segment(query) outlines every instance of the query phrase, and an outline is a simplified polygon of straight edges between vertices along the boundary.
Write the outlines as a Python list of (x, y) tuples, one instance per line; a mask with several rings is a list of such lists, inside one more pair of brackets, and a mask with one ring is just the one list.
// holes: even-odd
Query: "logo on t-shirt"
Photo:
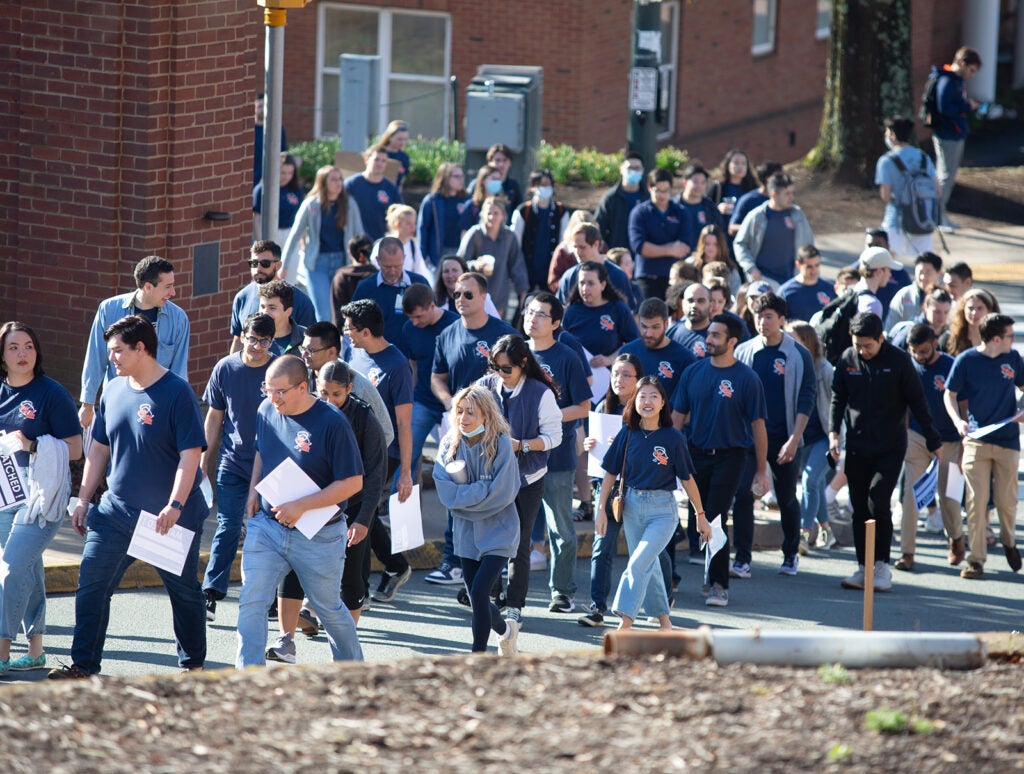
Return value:
[(544, 363), (545, 364), (540, 364), (541, 369), (550, 377), (554, 380), (554, 375), (552, 369), (548, 364)]
[(1012, 381), (1015, 377), (1015, 372), (1013, 368), (1008, 364), (1002, 364), (1000, 371), (1003, 378)]
[(718, 389), (718, 393), (723, 397), (728, 398), (732, 398), (734, 394), (734, 390), (730, 380), (723, 379), (720, 383)]
[(36, 419), (36, 410), (33, 404), (30, 400), (25, 400), (20, 403), (19, 408), (20, 413), (27, 419), (32, 420)]
[(384, 373), (382, 369), (378, 367), (371, 367), (367, 373), (367, 377), (374, 387), (377, 387), (384, 376)]
[(698, 341), (693, 344), (691, 348), (694, 354), (699, 358), (704, 358), (707, 354), (705, 341)]
[(309, 432), (304, 430), (298, 432), (296, 435), (294, 445), (294, 449), (301, 452), (309, 453), (311, 449), (311, 436)]
[(795, 226), (793, 221), (791, 217), (788, 216), (784, 218), (784, 223), (787, 229), (794, 230)]
[(380, 204), (385, 206), (390, 204), (390, 199), (387, 193), (383, 190), (377, 190), (377, 199)]
[(658, 365), (658, 375), (665, 380), (670, 380), (674, 378), (674, 370), (670, 362), (664, 361), (660, 361)]
[(697, 218), (701, 226), (706, 225), (707, 221), (706, 214), (702, 211), (698, 214)]
[(151, 405), (147, 403), (144, 403), (139, 406), (137, 413), (137, 418), (140, 423), (147, 425), (152, 425), (154, 418)]
[(816, 296), (818, 302), (823, 306), (827, 305), (831, 300), (829, 296), (823, 291), (819, 291)]
[(478, 355), (487, 360), (490, 356), (490, 351), (489, 346), (487, 342), (483, 340), (478, 340), (475, 348)]
[(299, 197), (295, 193), (289, 192), (285, 197), (286, 201), (293, 206), (298, 206), (300, 203)]
[(652, 454), (654, 462), (663, 466), (667, 466), (669, 462), (667, 451), (663, 446), (655, 446), (653, 449)]
[(614, 320), (608, 315), (601, 315), (599, 322), (602, 329), (608, 331), (613, 331), (615, 328)]
[(936, 391), (941, 392), (946, 390), (945, 377), (940, 374), (936, 374), (933, 378), (933, 387)]
[(773, 373), (778, 376), (784, 376), (785, 374), (786, 361), (782, 358), (776, 358), (773, 362)]

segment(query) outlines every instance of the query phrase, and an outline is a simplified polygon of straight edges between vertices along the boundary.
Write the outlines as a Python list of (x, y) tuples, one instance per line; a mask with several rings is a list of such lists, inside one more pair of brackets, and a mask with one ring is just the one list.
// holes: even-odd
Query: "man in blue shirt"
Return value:
[(734, 239), (745, 217), (754, 209), (767, 201), (767, 182), (775, 173), (783, 171), (783, 167), (779, 162), (768, 161), (763, 163), (756, 168), (757, 179), (761, 182), (759, 187), (744, 194), (737, 201), (730, 218), (728, 229), (730, 240)]
[[(275, 279), (281, 267), (281, 248), (274, 241), (261, 241), (254, 242), (248, 260), (252, 281), (236, 294), (232, 304), (230, 331), (233, 338), (229, 354), (236, 352), (243, 348), (241, 337), (243, 320), (259, 311), (259, 299), (258, 290), (260, 286)], [(299, 325), (307, 327), (317, 321), (312, 302), (306, 294), (293, 286), (293, 307), (292, 316)]]
[(383, 238), (387, 233), (386, 213), (389, 206), (396, 203), (404, 203), (399, 190), (391, 181), (384, 177), (388, 159), (387, 151), (381, 147), (371, 147), (364, 152), (366, 167), (364, 171), (348, 178), (343, 182), (347, 193), (354, 198), (359, 209), (365, 233), (374, 241)]
[[(708, 357), (686, 369), (672, 399), (674, 424), (679, 429), (683, 429), (689, 440), (695, 478), (709, 522), (721, 516), (721, 527), (725, 531), (728, 511), (736, 495), (749, 447), (754, 447), (756, 470), (754, 480), (755, 491), (766, 492), (770, 484), (768, 476), (765, 396), (760, 380), (752, 369), (736, 359), (734, 350), (741, 334), (742, 324), (723, 314), (712, 319), (707, 336)], [(707, 575), (706, 605), (722, 607), (728, 606), (729, 566), (729, 542), (712, 557)], [(695, 528), (692, 505), (689, 522)]]
[(379, 271), (361, 281), (356, 287), (352, 300), (370, 299), (376, 302), (384, 316), (384, 337), (390, 341), (398, 341), (406, 319), (403, 309), (402, 297), (406, 289), (416, 282), (430, 287), (430, 281), (424, 276), (404, 270), (405, 253), (401, 241), (394, 237), (386, 237), (380, 240), (378, 251), (378, 261)]
[[(915, 145), (913, 120), (902, 116), (886, 118), (884, 140), (889, 151), (877, 159), (874, 182), (879, 186), (880, 199), (885, 203), (882, 226), (887, 231), (890, 251), (901, 260), (932, 250), (932, 233), (912, 234), (903, 231), (898, 205), (905, 200), (907, 193), (907, 184), (913, 174), (923, 171), (934, 181), (937, 190), (941, 189), (931, 157)], [(931, 213), (937, 220), (939, 213)], [(897, 163), (903, 166), (902, 171)]]
[(725, 231), (725, 224), (716, 204), (706, 195), (708, 176), (708, 172), (698, 160), (684, 167), (682, 174), (684, 182), (684, 188), (678, 199), (679, 204), (690, 214), (693, 226), (691, 240), (689, 244), (691, 251), (696, 249), (699, 236), (704, 227), (710, 225), (715, 225)]
[(693, 353), (698, 360), (707, 355), (706, 339), (710, 326), (710, 293), (704, 286), (697, 283), (691, 283), (686, 286), (682, 296), (683, 319), (673, 324), (667, 332), (668, 337)]
[[(987, 549), (986, 536), (989, 496), (994, 501), (1001, 526), (1000, 539), (1009, 567), (1015, 572), (1021, 571), (1021, 555), (1015, 544), (1017, 489), (1017, 475), (1020, 453), (1020, 423), (1024, 418), (1018, 403), (1019, 393), (1024, 387), (1024, 361), (1013, 347), (1015, 321), (1006, 315), (993, 313), (986, 315), (979, 326), (982, 344), (959, 354), (949, 374), (944, 400), (946, 409), (963, 440), (963, 471), (966, 481), (966, 499), (969, 552), (961, 577), (967, 579), (983, 578)], [(970, 432), (1012, 420), (978, 437), (969, 437)], [(967, 401), (967, 421), (961, 417), (958, 402)]]
[[(178, 663), (183, 670), (203, 669), (206, 656), (206, 631), (203, 593), (197, 578), (201, 530), (209, 509), (200, 490), (199, 461), (206, 444), (198, 402), (189, 385), (156, 361), (158, 335), (152, 324), (142, 316), (133, 315), (120, 319), (102, 332), (117, 376), (109, 382), (100, 401), (77, 503), (72, 512), (72, 526), (85, 538), (75, 602), (75, 628), (71, 651), (71, 665), (50, 671), (50, 679), (76, 679), (99, 673), (110, 610), (110, 597), (134, 559), (127, 554), (139, 518), (152, 519), (157, 533), (166, 534), (176, 525), (192, 531), (181, 575), (157, 567), (171, 602)], [(104, 478), (109, 487), (96, 507), (88, 504)]]
[(690, 215), (677, 203), (672, 200), (673, 174), (667, 170), (661, 168), (650, 171), (648, 178), (650, 199), (637, 205), (629, 215), (629, 246), (635, 258), (634, 276), (644, 298), (656, 297), (664, 299), (669, 282), (669, 276), (672, 264), (676, 261), (685, 258), (690, 252), (690, 244), (694, 239), (694, 229)]
[(92, 422), (97, 397), (104, 382), (116, 378), (115, 366), (108, 361), (107, 350), (103, 336), (108, 327), (121, 318), (134, 314), (141, 315), (157, 328), (157, 362), (186, 381), (190, 330), (189, 320), (185, 312), (170, 300), (176, 296), (173, 264), (156, 256), (146, 256), (134, 268), (135, 291), (111, 297), (100, 303), (90, 331), (82, 374), (80, 421), (83, 427), (88, 427)]
[(833, 285), (820, 277), (821, 263), (821, 254), (814, 245), (804, 245), (797, 251), (796, 262), (797, 275), (781, 285), (778, 293), (786, 302), (788, 311), (787, 319), (809, 321), (812, 316), (836, 297)]
[(937, 77), (936, 98), (938, 115), (932, 117), (933, 143), (942, 195), (943, 219), (939, 229), (946, 233), (952, 233), (957, 227), (946, 215), (946, 207), (955, 182), (969, 128), (969, 113), (978, 108), (979, 102), (967, 98), (965, 82), (976, 74), (983, 64), (976, 49), (964, 46), (957, 50), (952, 64), (933, 69), (930, 77)]
[(592, 223), (579, 223), (568, 233), (569, 247), (578, 262), (566, 271), (559, 281), (557, 293), (558, 300), (563, 304), (568, 303), (568, 299), (576, 285), (581, 265), (586, 262), (594, 262), (602, 264), (606, 269), (609, 282), (619, 291), (623, 301), (635, 312), (636, 303), (628, 275), (600, 252), (601, 235), (597, 226)]
[(273, 342), (274, 322), (271, 316), (257, 313), (247, 317), (243, 323), (241, 351), (223, 358), (215, 365), (202, 399), (209, 406), (204, 426), (207, 450), (202, 456), (199, 470), (208, 471), (208, 450), (220, 448), (216, 473), (217, 525), (203, 583), (208, 621), (215, 621), (217, 602), (226, 596), (233, 561), (237, 552), (252, 472), (257, 410), (263, 399), (261, 389), (272, 356), (270, 349)]
[(694, 353), (666, 335), (669, 316), (669, 311), (665, 302), (659, 299), (646, 299), (639, 307), (638, 316), (639, 338), (625, 344), (619, 351), (619, 355), (632, 354), (640, 360), (644, 375), (657, 376), (662, 383), (668, 396), (672, 396), (684, 369), (698, 359)]
[(801, 246), (814, 243), (813, 234), (804, 213), (794, 202), (794, 183), (787, 174), (780, 172), (770, 178), (767, 185), (768, 201), (758, 206), (746, 216), (735, 239), (734, 245), (737, 262), (742, 266), (751, 282), (765, 278), (778, 285), (793, 277), (796, 253)]

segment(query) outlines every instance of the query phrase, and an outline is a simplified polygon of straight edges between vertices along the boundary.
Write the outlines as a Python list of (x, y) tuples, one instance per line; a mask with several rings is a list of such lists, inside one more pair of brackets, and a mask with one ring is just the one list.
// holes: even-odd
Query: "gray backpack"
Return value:
[(927, 157), (922, 150), (919, 167), (909, 170), (895, 151), (887, 154), (902, 175), (903, 184), (900, 196), (894, 200), (901, 229), (905, 234), (916, 235), (926, 234), (934, 232), (940, 222), (940, 195), (934, 179), (928, 174)]

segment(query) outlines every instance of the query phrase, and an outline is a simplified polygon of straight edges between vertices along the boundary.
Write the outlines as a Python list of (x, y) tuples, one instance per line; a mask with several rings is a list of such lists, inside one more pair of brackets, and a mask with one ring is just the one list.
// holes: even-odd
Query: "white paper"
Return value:
[[(607, 367), (597, 367), (591, 366), (592, 374), (592, 402), (596, 404), (604, 399), (610, 385), (610, 369)], [(584, 354), (588, 364), (595, 356), (585, 348), (583, 348)]]
[(589, 412), (589, 434), (597, 440), (594, 447), (588, 454), (588, 476), (602, 479), (606, 472), (613, 472), (618, 473), (618, 471), (605, 471), (602, 467), (602, 461), (610, 445), (608, 438), (617, 435), (622, 425), (622, 416), (595, 412)]
[(195, 532), (184, 528), (176, 524), (163, 536), (156, 531), (157, 516), (147, 511), (141, 511), (127, 551), (129, 556), (181, 577), (189, 550), (195, 537)]
[(959, 466), (954, 462), (950, 462), (949, 467), (946, 486), (945, 496), (953, 500), (958, 503), (962, 501), (965, 489), (965, 478)]
[(1017, 415), (1015, 415), (1000, 421), (979, 428), (967, 434), (966, 438), (978, 439), (999, 429), (1014, 421)]
[(416, 548), (424, 544), (420, 496), (420, 484), (413, 487), (410, 497), (403, 503), (399, 502), (397, 493), (392, 494), (389, 499), (389, 507), (391, 534), (391, 550), (393, 554)]
[(937, 458), (933, 458), (924, 472), (917, 480), (913, 482), (912, 489), (917, 510), (922, 511), (934, 497), (936, 490), (938, 478), (938, 463)]
[(725, 545), (727, 541), (727, 537), (722, 527), (722, 521), (720, 515), (710, 522), (711, 530), (711, 538), (705, 545), (705, 566), (704, 583), (708, 582), (710, 566), (713, 556), (719, 552)]
[[(256, 491), (264, 497), (274, 507), (320, 492), (322, 489), (289, 456), (256, 485)], [(305, 511), (295, 524), (295, 528), (308, 539), (312, 539), (326, 523), (338, 513), (337, 505), (330, 505)]]
[[(11, 454), (10, 456), (0, 456), (0, 507), (5, 508), (17, 504), (26, 502), (28, 493), (28, 487), (22, 476), (17, 464), (15, 456)], [(3, 431), (0, 431), (0, 438), (7, 434)], [(18, 443), (19, 450), (22, 444)]]

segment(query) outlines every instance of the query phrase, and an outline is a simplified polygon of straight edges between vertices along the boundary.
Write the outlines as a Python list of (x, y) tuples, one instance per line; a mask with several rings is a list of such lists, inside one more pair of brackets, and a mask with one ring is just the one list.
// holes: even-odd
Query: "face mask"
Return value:
[(503, 184), (502, 186), (502, 181), (490, 179), (486, 181), (486, 189), (489, 195), (496, 195), (502, 192)]
[(537, 188), (537, 195), (540, 200), (545, 201), (550, 200), (553, 195), (553, 186), (541, 186)]
[(485, 427), (482, 423), (474, 430), (469, 432), (461, 431), (462, 435), (467, 438), (472, 438), (477, 436), (481, 434), (485, 431)]
[(643, 178), (643, 171), (629, 170), (626, 174), (626, 181), (629, 186), (639, 185)]
[(887, 148), (891, 150), (895, 146), (891, 138), (887, 133), (884, 137), (884, 142)]

